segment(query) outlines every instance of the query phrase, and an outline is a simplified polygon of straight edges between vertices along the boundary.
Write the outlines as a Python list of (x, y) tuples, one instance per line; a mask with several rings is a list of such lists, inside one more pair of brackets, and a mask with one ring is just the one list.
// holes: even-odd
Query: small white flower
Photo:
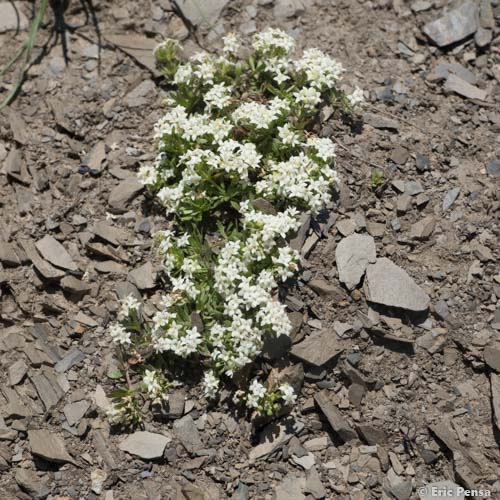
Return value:
[(139, 170), (137, 175), (140, 182), (144, 185), (152, 185), (156, 183), (157, 179), (157, 170), (153, 166), (145, 165), (146, 166), (141, 166)]
[(236, 55), (238, 51), (240, 46), (240, 42), (238, 38), (235, 33), (229, 33), (229, 34), (224, 37), (223, 36), (223, 41), (224, 45), (223, 48), (223, 52), (228, 53), (226, 54)]
[(298, 134), (292, 130), (290, 124), (286, 123), (283, 127), (278, 127), (279, 136), (283, 143), (292, 146), (297, 146), (300, 142), (300, 138)]
[(210, 90), (206, 92), (204, 96), (204, 100), (209, 110), (218, 109), (223, 109), (230, 103), (231, 99), (231, 88), (221, 83), (213, 86)]
[(354, 91), (351, 94), (347, 96), (352, 106), (355, 106), (360, 104), (364, 102), (365, 99), (364, 96), (363, 90), (358, 87), (356, 87)]
[(109, 327), (109, 333), (113, 341), (118, 344), (123, 345), (127, 345), (131, 344), (131, 336), (130, 332), (126, 331), (124, 327), (119, 324), (114, 324)]
[(204, 373), (203, 384), (204, 396), (208, 399), (212, 399), (216, 397), (219, 387), (220, 381), (215, 375), (213, 371), (208, 371)]
[(306, 108), (313, 108), (321, 102), (321, 93), (316, 89), (312, 87), (305, 87), (300, 90), (295, 92), (293, 95), (298, 103), (303, 103)]
[(281, 393), (281, 396), (284, 401), (285, 405), (291, 405), (295, 403), (297, 398), (297, 396), (294, 391), (293, 387), (289, 384), (285, 383), (280, 385), (279, 389)]
[(122, 320), (126, 318), (133, 312), (138, 312), (140, 307), (140, 302), (136, 298), (129, 294), (121, 303), (121, 307), (118, 313), (118, 320)]

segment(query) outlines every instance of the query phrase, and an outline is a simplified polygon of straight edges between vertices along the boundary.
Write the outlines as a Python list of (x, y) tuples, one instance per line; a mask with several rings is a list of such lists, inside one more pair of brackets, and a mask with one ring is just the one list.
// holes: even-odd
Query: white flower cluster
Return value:
[[(292, 329), (285, 307), (278, 299), (278, 286), (296, 273), (300, 254), (287, 245), (287, 240), (300, 226), (300, 208), (316, 212), (331, 200), (331, 186), (339, 180), (333, 166), (335, 146), (330, 139), (312, 136), (309, 124), (322, 104), (329, 99), (343, 70), (340, 64), (317, 49), (307, 49), (299, 60), (292, 61), (295, 40), (281, 30), (270, 29), (253, 37), (254, 54), (245, 65), (238, 62), (239, 40), (232, 34), (225, 37), (221, 55), (198, 54), (185, 63), (167, 60), (179, 47), (167, 44), (158, 49), (176, 88), (165, 100), (169, 110), (155, 125), (154, 132), (158, 153), (152, 164), (141, 166), (138, 178), (157, 198), (179, 229), (158, 232), (155, 241), (171, 288), (144, 332), (144, 337), (157, 353), (172, 353), (183, 359), (197, 354), (208, 367), (203, 379), (204, 396), (210, 399), (218, 395), (222, 376), (231, 377), (239, 370), (256, 360), (261, 352), (265, 335), (287, 335)], [(288, 383), (272, 389), (255, 379), (244, 399), (249, 409), (273, 409), (276, 403), (289, 405), (295, 403), (296, 395)], [(135, 340), (127, 327), (127, 321), (139, 319), (140, 303), (131, 296), (122, 302), (118, 315), (123, 324), (111, 325), (110, 336), (126, 350)], [(163, 397), (166, 382), (157, 370), (145, 370), (142, 386), (152, 399)], [(362, 92), (357, 88), (350, 96), (345, 96), (353, 105), (361, 101)], [(273, 205), (273, 210), (258, 210), (257, 197)], [(205, 232), (192, 229), (209, 227), (217, 243), (210, 242)], [(194, 311), (201, 317), (203, 329), (190, 320)]]
[[(318, 163), (302, 152), (282, 162), (269, 161), (267, 165), (267, 172), (263, 179), (255, 184), (258, 193), (268, 196), (300, 201), (312, 211), (317, 212), (323, 205), (331, 201), (331, 185), (338, 182), (338, 175), (327, 162)], [(316, 149), (316, 155), (327, 158), (334, 153), (333, 149), (321, 142), (315, 142), (310, 145)]]
[(309, 49), (304, 51), (303, 56), (294, 63), (296, 69), (305, 74), (308, 82), (311, 86), (322, 91), (326, 88), (332, 88), (335, 84), (344, 70), (341, 64), (325, 54), (318, 49)]

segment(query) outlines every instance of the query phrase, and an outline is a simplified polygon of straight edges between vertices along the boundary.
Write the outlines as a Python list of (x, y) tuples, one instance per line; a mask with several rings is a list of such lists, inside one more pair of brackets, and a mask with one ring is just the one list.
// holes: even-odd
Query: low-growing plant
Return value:
[(331, 200), (332, 188), (339, 180), (334, 169), (335, 147), (331, 140), (312, 133), (322, 106), (328, 104), (338, 113), (349, 113), (363, 98), (359, 88), (349, 95), (339, 89), (339, 79), (343, 71), (339, 63), (317, 49), (305, 50), (301, 58), (293, 59), (294, 39), (276, 28), (255, 35), (249, 57), (240, 59), (241, 44), (234, 35), (226, 36), (220, 55), (198, 54), (185, 63), (180, 58), (181, 48), (177, 41), (167, 40), (156, 48), (155, 55), (170, 87), (165, 102), (168, 110), (155, 126), (154, 135), (157, 154), (153, 164), (142, 166), (138, 174), (140, 180), (165, 210), (172, 223), (171, 229), (158, 232), (155, 237), (155, 245), (169, 283), (157, 312), (148, 320), (139, 301), (129, 296), (122, 303), (117, 320), (108, 331), (118, 347), (122, 370), (117, 375), (125, 384), (113, 394), (114, 405), (109, 414), (114, 423), (138, 423), (141, 418), (141, 409), (147, 398), (158, 404), (166, 400), (175, 378), (171, 368), (180, 364), (203, 368), (203, 392), (207, 399), (217, 398), (223, 385), (234, 388), (234, 400), (256, 415), (273, 415), (284, 405), (293, 405), (297, 396), (289, 384), (264, 381), (250, 375), (261, 353), (265, 336), (289, 335), (291, 326), (285, 307), (278, 299), (280, 287), (299, 270), (299, 255), (286, 242), (299, 229), (301, 212), (316, 213)]
[(374, 170), (371, 175), (371, 185), (373, 190), (375, 190), (385, 182), (385, 177), (383, 171), (379, 170)]

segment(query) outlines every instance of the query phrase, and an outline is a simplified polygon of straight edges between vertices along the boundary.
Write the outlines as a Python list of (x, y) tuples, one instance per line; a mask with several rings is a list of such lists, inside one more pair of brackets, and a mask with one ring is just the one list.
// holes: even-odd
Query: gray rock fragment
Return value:
[(14, 364), (10, 366), (8, 371), (9, 377), (9, 384), (13, 386), (21, 382), (28, 370), (28, 367), (22, 359), (18, 359)]
[(118, 445), (121, 450), (144, 459), (156, 459), (162, 457), (165, 449), (168, 443), (171, 442), (171, 438), (160, 434), (144, 431), (140, 431), (132, 434)]
[(73, 348), (68, 352), (65, 357), (55, 364), (55, 370), (59, 373), (67, 372), (71, 367), (85, 359), (86, 355), (77, 348)]
[(249, 459), (251, 463), (266, 457), (280, 448), (290, 440), (294, 435), (302, 430), (304, 426), (302, 422), (294, 420), (294, 419), (290, 417), (280, 422), (273, 422), (264, 428), (260, 435), (259, 444), (252, 449), (249, 454)]
[(316, 394), (314, 399), (327, 419), (334, 432), (345, 442), (350, 441), (358, 437), (356, 432), (348, 423), (332, 401), (327, 391), (323, 389), (320, 393)]
[(486, 363), (490, 368), (500, 374), (500, 350), (492, 347), (486, 347), (483, 352), (483, 356)]
[(187, 415), (173, 423), (173, 429), (175, 436), (179, 439), (186, 450), (190, 453), (192, 453), (204, 447), (203, 446), (198, 429), (193, 419), (190, 415)]
[(156, 273), (151, 263), (147, 261), (147, 263), (135, 269), (129, 273), (128, 279), (132, 283), (140, 290), (153, 289), (156, 285)]
[(194, 25), (205, 24), (212, 24), (216, 22), (225, 6), (229, 3), (229, 0), (204, 0), (200, 2), (199, 0), (178, 0), (177, 3), (184, 16)]
[(36, 472), (34, 471), (18, 468), (15, 473), (15, 480), (21, 489), (27, 493), (33, 498), (38, 499), (43, 499), (47, 497), (50, 492), (45, 479), (39, 478)]
[(318, 367), (325, 365), (343, 352), (344, 348), (339, 340), (333, 332), (326, 330), (312, 332), (306, 339), (292, 347), (291, 354), (296, 357), (309, 364)]
[(359, 283), (364, 274), (369, 263), (374, 263), (376, 260), (376, 249), (373, 237), (361, 234), (353, 234), (340, 241), (337, 246), (335, 254), (337, 267), (339, 272), (339, 279), (350, 290), (356, 287)]
[(32, 454), (40, 457), (50, 462), (61, 463), (75, 463), (73, 459), (66, 450), (64, 440), (57, 435), (51, 433), (45, 430), (28, 430), (28, 439)]
[(447, 211), (453, 204), (456, 200), (457, 199), (460, 192), (460, 188), (459, 187), (455, 187), (455, 188), (450, 189), (446, 194), (443, 200), (442, 207), (443, 211)]
[(69, 404), (64, 406), (63, 411), (67, 421), (70, 426), (74, 426), (76, 424), (82, 419), (89, 408), (91, 406), (87, 401), (84, 400)]
[(306, 485), (306, 481), (304, 477), (299, 477), (291, 473), (290, 473), (276, 486), (274, 498), (276, 500), (305, 500), (304, 490)]
[(462, 96), (470, 99), (474, 99), (484, 101), (486, 100), (488, 93), (487, 91), (473, 85), (453, 74), (449, 74), (447, 78), (444, 86), (446, 90), (457, 93)]
[(468, 0), (456, 8), (452, 10), (436, 20), (428, 23), (423, 27), (423, 32), (435, 43), (440, 47), (443, 47), (459, 41), (473, 34), (477, 29), (477, 7), (474, 1)]
[(364, 287), (366, 298), (369, 301), (377, 303), (385, 306), (405, 309), (416, 312), (428, 310), (430, 301), (429, 296), (422, 290), (406, 272), (387, 258), (378, 258), (375, 264), (370, 264), (367, 269)]
[(303, 0), (276, 0), (274, 5), (273, 12), (274, 17), (279, 20), (282, 20), (302, 14), (305, 10), (305, 6)]
[(77, 271), (78, 267), (62, 244), (58, 242), (55, 238), (49, 235), (45, 235), (42, 239), (35, 243), (37, 249), (45, 260), (57, 267), (73, 271)]
[(109, 197), (108, 202), (115, 211), (121, 212), (126, 210), (127, 204), (135, 198), (144, 188), (144, 187), (137, 179), (131, 178), (129, 179), (125, 179), (112, 189)]

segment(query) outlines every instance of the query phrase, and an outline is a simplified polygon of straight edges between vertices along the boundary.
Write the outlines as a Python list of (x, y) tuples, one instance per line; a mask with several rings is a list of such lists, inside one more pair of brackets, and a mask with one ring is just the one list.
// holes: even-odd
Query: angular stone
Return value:
[(144, 187), (138, 180), (134, 178), (124, 180), (114, 187), (110, 193), (108, 201), (109, 205), (114, 209), (118, 211), (123, 211), (126, 209), (126, 205), (136, 197), (136, 195), (142, 191)]
[(297, 16), (305, 12), (305, 6), (303, 0), (276, 0), (273, 10), (273, 14), (276, 19), (281, 20), (292, 17)]
[(229, 2), (229, 0), (205, 0), (201, 2), (197, 0), (178, 0), (177, 3), (184, 16), (194, 25), (205, 24), (210, 25), (215, 23), (221, 14), (222, 11)]
[(319, 295), (323, 297), (335, 297), (339, 299), (341, 298), (343, 294), (341, 290), (322, 279), (315, 279), (308, 282), (308, 286), (315, 292)]
[(385, 306), (405, 309), (416, 312), (428, 310), (430, 300), (428, 296), (414, 281), (406, 272), (387, 258), (378, 258), (375, 264), (370, 264), (367, 268), (364, 287), (366, 298), (369, 301), (377, 303)]
[(171, 438), (160, 434), (143, 431), (139, 431), (130, 435), (118, 445), (121, 450), (144, 459), (157, 459), (162, 457), (167, 444), (171, 442)]
[(83, 296), (89, 293), (92, 289), (90, 284), (84, 282), (74, 277), (75, 276), (68, 275), (61, 280), (60, 284), (63, 290), (71, 294), (79, 296)]
[(318, 367), (323, 366), (342, 353), (344, 349), (341, 343), (333, 332), (329, 330), (323, 330), (321, 331), (316, 331), (312, 333), (300, 343), (296, 344), (292, 347), (291, 354), (309, 364)]
[(350, 441), (358, 437), (356, 432), (344, 418), (336, 406), (331, 399), (327, 390), (324, 390), (314, 396), (316, 402), (327, 419), (334, 432), (345, 442)]
[(429, 238), (433, 232), (435, 228), (436, 224), (436, 219), (432, 216), (428, 216), (413, 224), (410, 230), (410, 234), (411, 238), (421, 240), (425, 240)]
[(291, 439), (294, 435), (302, 430), (304, 426), (304, 424), (290, 417), (280, 422), (273, 422), (266, 426), (260, 435), (259, 444), (252, 449), (249, 454), (249, 459), (251, 463), (266, 457), (279, 449)]
[(41, 258), (41, 257), (36, 248), (34, 243), (30, 240), (21, 240), (20, 242), (28, 258), (32, 263), (37, 270), (45, 279), (50, 280), (57, 280), (65, 276), (65, 272), (62, 270), (56, 268)]
[(35, 387), (39, 396), (43, 403), (46, 410), (48, 411), (55, 407), (64, 394), (55, 377), (51, 377), (48, 373), (38, 373), (30, 376), (30, 379)]
[(45, 260), (46, 260), (55, 266), (60, 268), (72, 271), (76, 271), (78, 267), (62, 244), (58, 242), (55, 238), (49, 235), (45, 235), (42, 239), (35, 243), (37, 249)]
[(18, 266), (22, 263), (19, 257), (16, 253), (12, 245), (4, 241), (0, 237), (0, 262), (6, 266), (11, 266), (13, 267)]
[(28, 367), (22, 359), (18, 359), (14, 364), (10, 366), (8, 371), (9, 373), (9, 384), (13, 386), (21, 382), (28, 370)]
[(59, 373), (63, 373), (70, 369), (71, 367), (85, 359), (86, 355), (77, 348), (73, 348), (64, 356), (65, 357), (55, 364), (55, 370)]
[(486, 364), (492, 369), (499, 373), (500, 373), (500, 349), (496, 349), (491, 347), (486, 347), (483, 352), (484, 359)]
[(453, 204), (456, 200), (460, 192), (460, 188), (456, 187), (449, 190), (446, 194), (443, 200), (442, 207), (443, 211), (447, 211)]
[(374, 238), (368, 235), (358, 234), (353, 234), (341, 240), (336, 249), (335, 255), (340, 281), (345, 284), (348, 290), (354, 289), (359, 283), (364, 274), (369, 263), (375, 263), (376, 259), (376, 248)]
[(156, 67), (156, 61), (153, 52), (158, 43), (155, 40), (142, 35), (128, 34), (124, 35), (112, 34), (107, 34), (106, 38), (110, 43), (114, 45), (134, 59), (140, 64), (145, 67), (156, 76), (160, 76), (160, 73)]
[(392, 486), (389, 490), (392, 495), (398, 500), (406, 500), (410, 499), (413, 487), (411, 481), (402, 481)]
[(145, 290), (154, 288), (156, 285), (156, 273), (151, 263), (147, 261), (147, 263), (135, 269), (129, 273), (128, 277), (129, 281), (135, 285), (139, 290)]
[(170, 418), (175, 419), (182, 417), (184, 410), (186, 397), (186, 393), (183, 389), (179, 389), (170, 394), (168, 401), (168, 405), (169, 411), (168, 413)]
[(64, 442), (62, 438), (45, 430), (28, 430), (28, 439), (32, 454), (40, 457), (50, 462), (61, 463), (70, 463), (75, 464), (73, 459), (66, 450)]
[(87, 401), (84, 400), (69, 404), (64, 406), (63, 411), (67, 421), (70, 426), (74, 426), (76, 424), (82, 419), (89, 408), (91, 406)]
[(193, 419), (190, 415), (187, 415), (173, 423), (173, 429), (175, 436), (179, 439), (186, 450), (191, 453), (203, 448), (203, 444), (201, 440), (197, 426)]
[(101, 221), (94, 224), (92, 231), (95, 235), (104, 240), (116, 246), (120, 245), (126, 242), (129, 238), (129, 234), (122, 229), (111, 225), (104, 221)]
[(384, 445), (387, 440), (385, 433), (380, 429), (378, 429), (370, 425), (358, 425), (357, 428), (360, 435), (365, 442), (369, 445)]
[(485, 101), (487, 97), (488, 92), (475, 86), (470, 84), (464, 80), (453, 74), (449, 74), (447, 78), (445, 84), (445, 88), (450, 91), (454, 92), (464, 97), (471, 99), (475, 99)]
[(423, 32), (433, 41), (439, 46), (443, 47), (459, 41), (475, 33), (477, 26), (477, 7), (474, 1), (468, 0), (455, 9), (452, 10), (440, 18), (426, 24), (423, 28)]
[(50, 492), (45, 479), (39, 478), (36, 472), (34, 471), (18, 468), (15, 473), (15, 480), (21, 489), (27, 493), (33, 498), (38, 499), (43, 499), (47, 497)]

